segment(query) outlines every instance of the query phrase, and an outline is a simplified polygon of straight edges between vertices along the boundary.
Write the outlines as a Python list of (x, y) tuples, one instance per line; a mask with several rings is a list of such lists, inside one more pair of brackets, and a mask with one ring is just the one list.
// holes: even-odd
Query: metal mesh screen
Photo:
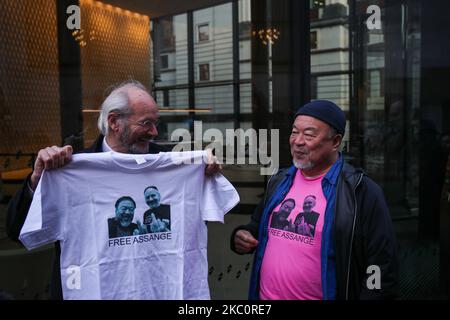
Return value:
[(0, 0), (0, 9), (0, 130), (0, 172), (14, 170), (26, 167), (31, 163), (31, 156), (23, 156), (23, 153), (32, 153), (45, 146), (61, 143), (59, 81), (56, 18), (56, 10), (55, 1), (49, 0)]
[[(83, 0), (79, 2), (81, 7), (81, 24), (83, 36), (78, 39), (81, 49), (82, 81), (83, 97), (83, 110), (99, 109), (102, 102), (107, 93), (105, 89), (131, 78), (140, 81), (149, 88), (151, 71), (150, 58), (150, 23), (148, 17), (95, 1)], [(83, 116), (84, 122), (84, 129), (85, 145), (89, 146), (98, 135), (97, 124), (98, 113), (92, 112), (84, 112)]]

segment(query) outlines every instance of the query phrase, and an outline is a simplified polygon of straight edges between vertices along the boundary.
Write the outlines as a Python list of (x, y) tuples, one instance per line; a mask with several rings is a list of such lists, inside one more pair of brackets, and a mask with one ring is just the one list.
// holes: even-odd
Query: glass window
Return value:
[(195, 93), (196, 109), (203, 109), (210, 110), (209, 114), (228, 114), (232, 115), (233, 111), (233, 89), (231, 85), (227, 86), (211, 86), (199, 87), (195, 88)]
[[(427, 299), (439, 296), (439, 277), (443, 278), (444, 273), (439, 274), (439, 264), (448, 263), (449, 256), (439, 261), (439, 256), (443, 258), (448, 251), (443, 246), (439, 247), (439, 235), (439, 214), (444, 207), (438, 200), (442, 185), (429, 176), (444, 178), (445, 167), (439, 155), (442, 151), (442, 141), (439, 132), (446, 132), (441, 125), (439, 107), (432, 111), (422, 94), (429, 95), (427, 91), (428, 81), (434, 80), (421, 78), (421, 70), (427, 69), (420, 56), (430, 50), (423, 51), (422, 39), (438, 39), (422, 33), (422, 14), (426, 13), (418, 2), (410, 1), (387, 2), (379, 1), (371, 2), (381, 8), (382, 30), (369, 30), (365, 24), (367, 2), (355, 1), (354, 29), (352, 31), (354, 44), (352, 53), (354, 73), (353, 81), (354, 91), (351, 108), (355, 115), (350, 124), (350, 155), (358, 166), (362, 167), (382, 188), (387, 202), (397, 235), (400, 257), (400, 299)], [(407, 279), (414, 279), (414, 289), (410, 288)], [(434, 22), (430, 15), (427, 23), (431, 26)], [(427, 279), (422, 278), (422, 274), (427, 274)], [(410, 255), (410, 251), (420, 253)], [(433, 102), (436, 96), (432, 93)], [(440, 45), (440, 39), (435, 44)]]
[(311, 9), (321, 8), (325, 6), (325, 2), (327, 1), (323, 0), (310, 0), (310, 5)]
[(382, 70), (370, 70), (369, 73), (369, 83), (368, 81), (369, 89), (368, 91), (369, 97), (381, 97), (383, 96), (382, 87), (383, 89), (382, 76)]
[(161, 69), (168, 69), (169, 67), (169, 56), (167, 55), (161, 55)]
[(316, 76), (311, 76), (311, 100), (316, 100), (318, 96), (318, 87), (317, 89), (318, 81), (318, 77)]
[[(310, 18), (310, 44), (311, 78), (310, 83), (311, 99), (324, 99), (331, 100), (341, 106), (348, 115), (350, 103), (350, 88), (349, 83), (350, 79), (349, 56), (349, 40), (348, 19), (347, 15), (348, 9), (348, 4), (347, 0), (340, 0), (334, 3), (318, 0), (311, 1)], [(345, 135), (343, 143), (349, 145), (349, 136)]]
[(325, 0), (310, 0), (310, 20), (312, 21), (317, 20), (322, 17), (323, 11), (323, 7), (325, 7)]
[(240, 104), (241, 102), (240, 110), (241, 114), (251, 114), (252, 112), (252, 96), (251, 85), (250, 83), (240, 84)]
[[(231, 81), (233, 78), (233, 38), (232, 15), (232, 3), (227, 3), (222, 5), (216, 6), (194, 11), (193, 14), (193, 25), (207, 25), (209, 30), (209, 41), (194, 43), (193, 49), (194, 65), (200, 65), (208, 63), (209, 67), (203, 65), (204, 77), (196, 74), (195, 81), (205, 81), (204, 79), (214, 82), (225, 81)], [(199, 68), (195, 68), (194, 72), (200, 72)], [(207, 70), (209, 70), (209, 77), (206, 77), (208, 74)]]
[(181, 14), (170, 17), (166, 17), (153, 21), (154, 26), (153, 31), (153, 56), (154, 61), (160, 61), (159, 69), (156, 64), (154, 72), (154, 89), (171, 87), (178, 85), (185, 85), (188, 83), (187, 56), (187, 14)]
[(204, 41), (208, 41), (209, 39), (209, 24), (200, 24), (202, 25), (198, 25), (198, 41), (200, 42)]
[(210, 79), (210, 71), (208, 62), (203, 64), (199, 64), (198, 68), (199, 76), (199, 81), (209, 81)]
[(161, 37), (161, 47), (162, 51), (171, 51), (174, 49), (175, 43), (174, 25), (173, 21), (173, 17), (164, 17), (159, 20)]
[(239, 6), (239, 23), (238, 27), (239, 31), (239, 65), (240, 79), (251, 79), (251, 72), (252, 68), (251, 57), (252, 54), (251, 49), (251, 26), (251, 0), (239, 0), (238, 4)]
[(170, 90), (163, 90), (163, 105), (164, 107), (168, 107), (170, 106), (169, 91)]
[(311, 31), (310, 34), (310, 48), (312, 49), (316, 49), (318, 48), (317, 31)]

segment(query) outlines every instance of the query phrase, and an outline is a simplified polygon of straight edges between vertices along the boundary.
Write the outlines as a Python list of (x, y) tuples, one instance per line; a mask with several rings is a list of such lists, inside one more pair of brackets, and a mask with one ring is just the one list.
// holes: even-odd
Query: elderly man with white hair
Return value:
[[(102, 104), (98, 124), (99, 129), (101, 133), (92, 146), (82, 151), (82, 153), (90, 153), (111, 151), (134, 154), (158, 153), (164, 151), (171, 151), (151, 141), (159, 134), (157, 128), (159, 120), (159, 114), (157, 104), (144, 86), (137, 81), (132, 80), (123, 83), (116, 87), (107, 97)], [(33, 171), (27, 178), (23, 186), (11, 200), (8, 207), (7, 226), (8, 237), (18, 242), (20, 231), (24, 223), (33, 198), (33, 194), (38, 184), (44, 170), (50, 170), (62, 167), (71, 161), (73, 150), (72, 146), (68, 145), (63, 147), (53, 146), (39, 150), (34, 165)], [(51, 290), (51, 298), (62, 299), (60, 276), (60, 247), (58, 241), (56, 246), (55, 262)], [(205, 170), (206, 175), (213, 174), (220, 170), (220, 166), (216, 163), (210, 163)]]

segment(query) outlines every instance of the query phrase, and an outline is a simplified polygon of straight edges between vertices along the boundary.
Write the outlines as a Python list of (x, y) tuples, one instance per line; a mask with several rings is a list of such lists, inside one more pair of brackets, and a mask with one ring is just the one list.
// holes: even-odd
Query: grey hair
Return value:
[(330, 139), (337, 135), (338, 134), (336, 129), (333, 126), (329, 125), (328, 139), (329, 137)]
[(117, 112), (125, 113), (129, 112), (129, 88), (135, 88), (144, 91), (150, 95), (148, 91), (144, 85), (138, 81), (134, 80), (128, 80), (114, 87), (111, 92), (102, 103), (100, 113), (97, 124), (100, 131), (105, 137), (108, 133), (109, 129), (108, 119), (108, 115), (112, 112), (119, 111)]
[[(334, 137), (339, 134), (338, 133), (337, 130), (332, 126), (330, 124), (329, 128), (328, 137), (330, 139)], [(339, 144), (338, 150), (341, 151), (342, 151), (343, 146), (342, 143), (343, 140), (341, 138), (340, 146)]]

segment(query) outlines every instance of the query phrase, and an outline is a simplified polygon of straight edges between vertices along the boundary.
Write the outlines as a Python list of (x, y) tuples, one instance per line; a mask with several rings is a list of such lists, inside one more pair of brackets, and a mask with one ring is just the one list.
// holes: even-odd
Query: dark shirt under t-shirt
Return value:
[(138, 230), (138, 226), (134, 223), (130, 223), (130, 225), (126, 227), (122, 227), (118, 221), (114, 218), (109, 218), (108, 221), (109, 239), (114, 238), (121, 237), (132, 236), (135, 230)]
[(165, 204), (161, 204), (160, 206), (152, 209), (148, 209), (144, 214), (143, 219), (143, 224), (147, 226), (147, 230), (150, 234), (152, 231), (150, 226), (152, 222), (151, 219), (151, 214), (154, 213), (156, 219), (157, 219), (168, 221), (168, 225), (167, 223), (166, 226), (168, 230), (166, 231), (170, 231), (170, 206)]

